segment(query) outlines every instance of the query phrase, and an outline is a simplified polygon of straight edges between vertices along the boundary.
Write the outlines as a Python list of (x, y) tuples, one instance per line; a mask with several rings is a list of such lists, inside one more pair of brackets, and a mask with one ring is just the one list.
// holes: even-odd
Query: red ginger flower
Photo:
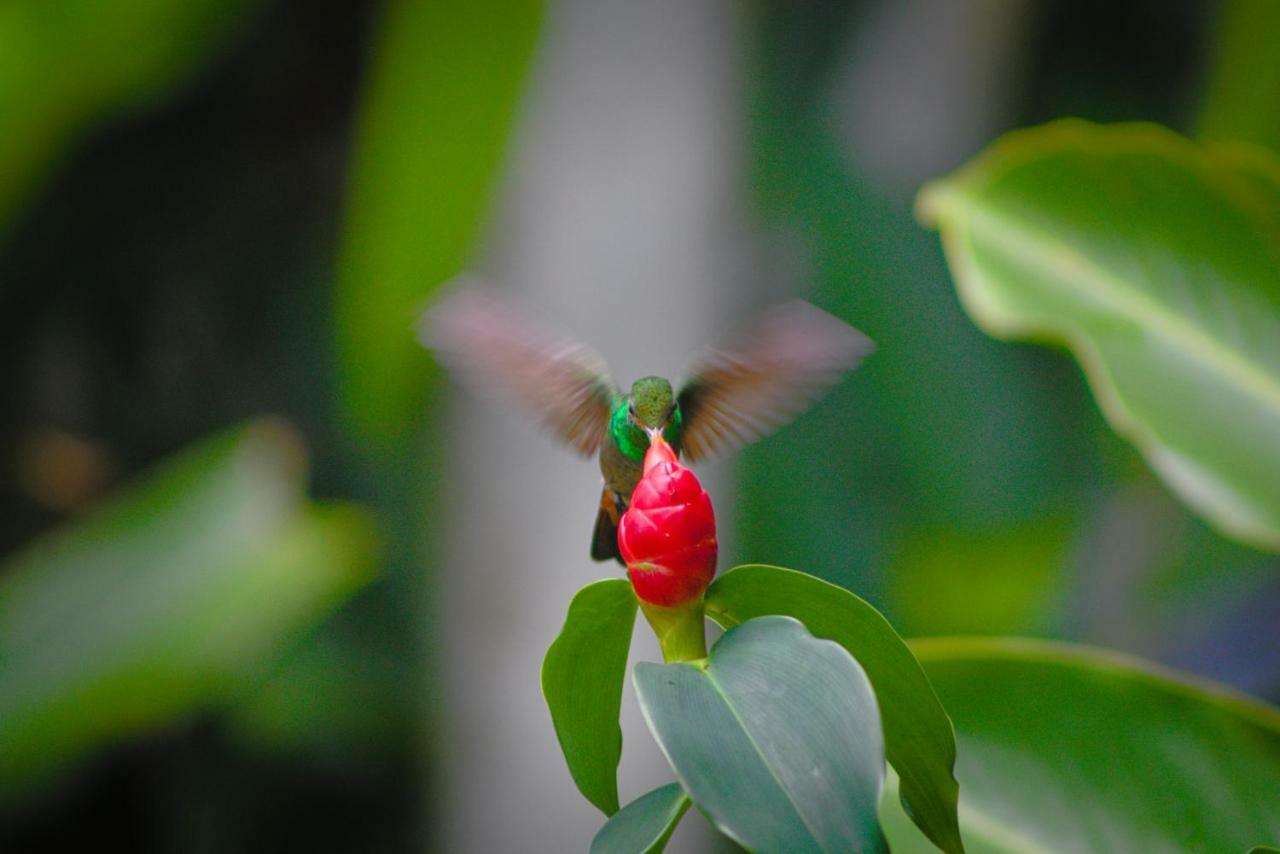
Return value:
[(643, 475), (619, 524), (618, 543), (637, 597), (644, 603), (665, 608), (678, 607), (700, 599), (715, 573), (718, 549), (713, 508), (709, 497), (691, 470), (680, 463), (670, 445), (657, 437), (651, 444), (644, 459)]

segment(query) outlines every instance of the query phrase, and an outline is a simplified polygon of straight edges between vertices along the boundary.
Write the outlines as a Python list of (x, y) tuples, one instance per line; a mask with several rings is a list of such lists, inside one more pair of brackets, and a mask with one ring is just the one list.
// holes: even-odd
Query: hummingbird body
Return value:
[(629, 394), (618, 394), (613, 397), (607, 435), (602, 439), (598, 459), (604, 482), (604, 487), (593, 536), (592, 557), (598, 560), (618, 558), (616, 532), (618, 523), (642, 474), (642, 463), (652, 435), (659, 432), (676, 453), (680, 454), (683, 420), (670, 382), (664, 378), (651, 376), (635, 381)]
[(836, 318), (802, 301), (789, 302), (764, 312), (730, 349), (709, 351), (694, 362), (688, 378), (676, 393), (668, 379), (652, 376), (637, 380), (625, 394), (613, 384), (603, 359), (579, 343), (541, 333), (506, 301), (481, 286), (460, 288), (423, 315), (419, 338), (454, 368), (483, 386), (498, 388), (521, 403), (582, 455), (597, 454), (604, 483), (590, 554), (597, 560), (620, 559), (616, 527), (641, 476), (644, 456), (652, 438), (661, 435), (677, 453), (693, 463), (723, 448), (746, 445), (786, 422), (874, 348), (869, 339)]

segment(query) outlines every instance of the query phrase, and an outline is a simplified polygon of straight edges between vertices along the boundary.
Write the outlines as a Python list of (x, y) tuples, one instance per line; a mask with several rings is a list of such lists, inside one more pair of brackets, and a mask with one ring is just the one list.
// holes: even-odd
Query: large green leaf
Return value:
[[(961, 823), (970, 852), (1246, 851), (1250, 846), (1280, 838), (1280, 711), (1212, 684), (1193, 681), (1129, 658), (1099, 651), (1044, 642), (1003, 639), (939, 639), (911, 644), (955, 722), (959, 743), (958, 775), (962, 784)], [(930, 845), (905, 822), (886, 817), (886, 830), (897, 852), (928, 851)]]
[(768, 566), (748, 565), (732, 569), (712, 583), (707, 594), (707, 614), (726, 629), (767, 614), (789, 615), (801, 621), (814, 636), (838, 642), (859, 662), (874, 689), (881, 714), (885, 755), (903, 781), (901, 795), (904, 806), (928, 836), (947, 852), (963, 851), (957, 819), (958, 786), (953, 775), (956, 753), (952, 724), (914, 656), (883, 616), (868, 603), (846, 590), (800, 572)]
[(625, 579), (607, 579), (585, 586), (573, 598), (562, 630), (546, 653), (541, 674), (542, 688), (570, 773), (583, 795), (609, 816), (619, 809), (616, 773), (622, 750), (622, 735), (619, 723), (622, 690), (637, 605), (630, 583)]
[(344, 390), (349, 416), (372, 437), (403, 437), (426, 399), (431, 362), (414, 341), (411, 325), (435, 287), (462, 269), (478, 235), (539, 29), (542, 4), (536, 0), (504, 0), (481, 3), (442, 3), (429, 0), (390, 0), (384, 7), (375, 58), (360, 117), (346, 237), (341, 262), (337, 303)]
[(815, 639), (797, 620), (769, 615), (728, 630), (703, 662), (664, 664), (641, 662), (633, 671), (637, 694), (646, 721), (689, 796), (720, 830), (749, 849), (764, 851), (885, 851), (876, 811), (884, 774), (883, 746), (874, 692), (856, 661), (837, 643)]
[(678, 783), (672, 783), (654, 790), (640, 797), (615, 814), (598, 832), (591, 844), (591, 854), (658, 854), (663, 851), (672, 833), (692, 802)]
[(962, 300), (975, 321), (995, 336), (1036, 337), (1065, 342), (1082, 362), (1101, 407), (1115, 429), (1136, 444), (1173, 490), (1225, 532), (1257, 546), (1280, 550), (1280, 333), (1280, 164), (1263, 152), (1199, 146), (1153, 125), (1101, 127), (1076, 120), (1010, 135), (961, 172), (924, 189), (920, 201), (921, 214), (939, 226)]
[(349, 507), (309, 508), (301, 495), (304, 473), (296, 437), (278, 423), (259, 423), (189, 450), (93, 517), (41, 540), (0, 568), (0, 741), (0, 791), (8, 793), (57, 768), (81, 752), (111, 739), (232, 697), (293, 636), (314, 623), (369, 578), (373, 536), (367, 518)]
[(258, 4), (244, 0), (60, 0), (0, 3), (0, 154), (0, 225), (86, 128), (113, 111), (147, 99), (168, 88), (206, 58), (247, 17), (246, 13)]

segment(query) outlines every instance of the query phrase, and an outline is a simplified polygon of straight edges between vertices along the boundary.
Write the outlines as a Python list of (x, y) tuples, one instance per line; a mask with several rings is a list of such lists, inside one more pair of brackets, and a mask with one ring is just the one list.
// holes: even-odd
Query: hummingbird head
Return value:
[(661, 434), (667, 427), (677, 409), (677, 405), (670, 381), (660, 377), (651, 376), (638, 379), (633, 383), (629, 397), (630, 401), (630, 414), (633, 420), (652, 437)]

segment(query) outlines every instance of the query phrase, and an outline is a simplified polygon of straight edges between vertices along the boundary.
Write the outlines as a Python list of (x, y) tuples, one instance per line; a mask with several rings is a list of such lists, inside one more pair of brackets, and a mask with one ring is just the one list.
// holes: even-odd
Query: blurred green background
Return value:
[[(142, 851), (344, 851), (566, 849), (583, 847), (599, 817), (574, 794), (536, 690), (536, 668), (575, 587), (615, 570), (586, 558), (596, 475), (508, 410), (452, 395), (409, 327), (437, 285), (474, 266), (602, 351), (624, 382), (651, 370), (674, 374), (698, 343), (724, 335), (759, 305), (796, 293), (863, 328), (880, 346), (867, 365), (800, 421), (709, 473), (730, 550), (721, 566), (746, 561), (792, 566), (845, 585), (882, 608), (903, 634), (1015, 634), (1079, 640), (1134, 652), (1280, 700), (1280, 591), (1275, 558), (1226, 541), (1185, 510), (1102, 420), (1074, 361), (1051, 351), (987, 339), (960, 310), (937, 240), (911, 212), (919, 184), (957, 167), (1004, 131), (1061, 116), (1160, 122), (1182, 132), (1280, 146), (1280, 4), (1006, 0), (676, 4), (493, 2), (465, 7), (423, 0), (305, 3), (294, 0), (14, 0), (0, 5), (0, 397), (0, 846), (1, 851), (58, 851), (123, 844)], [(549, 478), (562, 487), (563, 507), (529, 507)]]

